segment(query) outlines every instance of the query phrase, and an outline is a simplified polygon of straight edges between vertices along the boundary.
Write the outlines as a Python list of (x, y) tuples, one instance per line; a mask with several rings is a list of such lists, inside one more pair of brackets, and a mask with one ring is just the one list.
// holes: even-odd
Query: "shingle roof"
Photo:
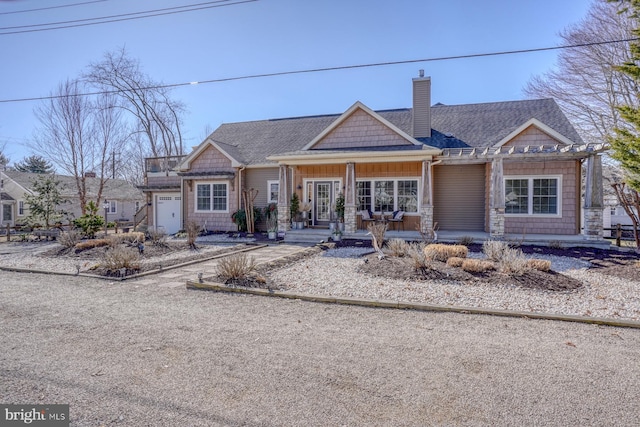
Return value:
[[(577, 144), (583, 141), (553, 99), (538, 99), (477, 104), (455, 105), (450, 106), (439, 104), (434, 105), (431, 110), (432, 120), (432, 138), (419, 138), (424, 144), (439, 148), (485, 147), (494, 145), (533, 117)], [(268, 163), (267, 156), (299, 151), (339, 117), (340, 114), (266, 120), (223, 124), (208, 137), (222, 147), (227, 153), (240, 162), (248, 165)], [(396, 109), (375, 112), (409, 135), (412, 135), (412, 109)]]
[[(126, 181), (117, 179), (110, 179), (105, 182), (105, 186), (103, 192), (103, 197), (108, 199), (127, 200), (140, 200), (144, 198), (143, 193)], [(38, 178), (40, 174), (13, 171), (3, 171), (7, 176), (26, 189), (31, 189), (33, 181)], [(63, 197), (77, 197), (75, 178), (70, 176), (56, 175), (56, 180), (60, 182), (60, 192)], [(99, 178), (90, 178), (86, 178), (88, 196), (92, 198), (97, 196), (97, 191), (99, 183)]]

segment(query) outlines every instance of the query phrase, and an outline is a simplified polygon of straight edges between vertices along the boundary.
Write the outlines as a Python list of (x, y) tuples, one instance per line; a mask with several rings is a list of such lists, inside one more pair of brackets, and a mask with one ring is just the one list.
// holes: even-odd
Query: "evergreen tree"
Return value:
[(44, 158), (40, 156), (36, 155), (32, 155), (23, 159), (22, 162), (16, 163), (14, 165), (15, 170), (21, 172), (25, 172), (41, 174), (50, 174), (54, 172), (53, 165)]
[(47, 228), (54, 224), (62, 219), (65, 212), (58, 207), (67, 202), (61, 195), (59, 187), (60, 182), (55, 179), (55, 176), (46, 174), (39, 177), (33, 181), (32, 185), (33, 195), (26, 195), (25, 199), (29, 209), (28, 223), (33, 224), (43, 224)]
[[(631, 126), (627, 128), (615, 128), (615, 136), (609, 138), (612, 150), (611, 156), (620, 162), (621, 166), (625, 172), (625, 181), (632, 190), (640, 191), (640, 107), (628, 105), (618, 107), (622, 120)], [(640, 41), (636, 39), (630, 42), (631, 59), (625, 63), (616, 67), (616, 69), (631, 78), (637, 87), (640, 87)], [(624, 9), (631, 11), (631, 17), (637, 21), (640, 14), (640, 0), (616, 0), (617, 3), (625, 4)], [(640, 39), (640, 28), (637, 23), (631, 34)]]

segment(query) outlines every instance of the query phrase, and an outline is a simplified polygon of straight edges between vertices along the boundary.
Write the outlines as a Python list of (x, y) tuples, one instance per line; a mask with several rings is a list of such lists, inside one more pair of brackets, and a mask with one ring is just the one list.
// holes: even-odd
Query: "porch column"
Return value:
[(345, 210), (344, 214), (345, 228), (345, 233), (353, 233), (357, 230), (356, 217), (356, 192), (355, 169), (355, 164), (349, 161), (346, 165), (345, 200)]
[(420, 212), (421, 217), (420, 224), (420, 228), (423, 233), (432, 233), (434, 225), (433, 220), (433, 207), (432, 184), (432, 162), (429, 160), (423, 160), (422, 163), (421, 190), (422, 189)]
[(603, 210), (604, 208), (603, 195), (602, 170), (601, 155), (591, 155), (586, 162), (585, 196), (584, 205), (584, 229), (583, 233), (586, 239), (591, 240), (599, 240), (603, 238)]
[(490, 236), (493, 238), (502, 238), (505, 233), (505, 221), (504, 217), (505, 211), (504, 177), (503, 170), (503, 161), (502, 157), (497, 157), (492, 160), (491, 170), (490, 193), (489, 226)]
[(286, 231), (290, 229), (289, 206), (290, 208), (290, 196), (288, 180), (288, 165), (281, 164), (279, 167), (279, 183), (278, 206), (278, 231)]

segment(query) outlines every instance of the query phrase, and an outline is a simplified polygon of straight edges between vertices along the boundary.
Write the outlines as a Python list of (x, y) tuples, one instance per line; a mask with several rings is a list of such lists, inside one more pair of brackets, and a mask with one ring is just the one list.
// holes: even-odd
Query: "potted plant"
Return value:
[(336, 241), (341, 241), (342, 231), (338, 228), (334, 228), (332, 231), (332, 240), (338, 242)]
[(298, 214), (300, 205), (299, 197), (295, 191), (292, 195), (290, 202), (290, 217), (292, 224), (292, 229), (295, 229), (297, 224), (296, 223), (296, 218)]
[(278, 227), (278, 217), (277, 204), (271, 203), (264, 208), (264, 215), (266, 219), (267, 230), (269, 239), (275, 240), (277, 235)]
[(344, 231), (344, 224), (345, 202), (345, 196), (341, 191), (336, 198), (335, 207), (336, 217), (337, 215), (338, 228), (342, 231)]
[(305, 220), (309, 218), (309, 214), (311, 210), (311, 203), (307, 202), (305, 202), (301, 204), (300, 208), (302, 215), (303, 220)]

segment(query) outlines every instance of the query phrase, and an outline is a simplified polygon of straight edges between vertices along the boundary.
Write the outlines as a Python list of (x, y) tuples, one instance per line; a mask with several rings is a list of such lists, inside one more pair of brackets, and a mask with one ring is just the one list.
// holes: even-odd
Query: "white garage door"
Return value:
[(155, 195), (156, 217), (156, 222), (155, 222), (157, 229), (163, 229), (168, 234), (173, 234), (181, 230), (181, 200), (180, 193), (163, 193)]

